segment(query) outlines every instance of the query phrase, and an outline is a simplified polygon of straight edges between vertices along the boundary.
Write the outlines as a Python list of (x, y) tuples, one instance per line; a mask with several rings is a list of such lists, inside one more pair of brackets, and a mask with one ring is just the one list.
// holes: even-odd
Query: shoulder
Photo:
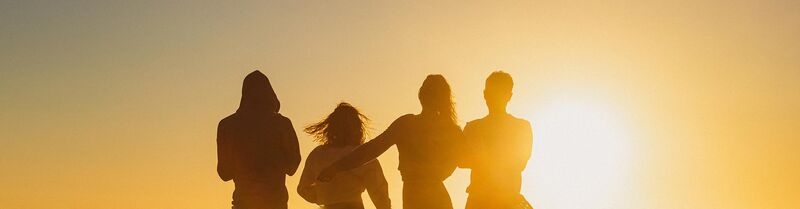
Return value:
[(416, 115), (412, 114), (404, 114), (406, 115), (402, 115), (395, 120), (395, 123), (399, 122), (406, 123), (416, 118)]
[(218, 123), (217, 130), (217, 141), (219, 142), (226, 141), (226, 138), (230, 137), (232, 131), (231, 131), (233, 124), (232, 124), (235, 120), (235, 113), (224, 118)]
[(221, 128), (229, 126), (229, 124), (233, 123), (234, 120), (235, 122), (236, 114), (232, 114), (228, 116), (227, 116), (219, 121), (218, 126), (218, 128), (223, 129)]
[(512, 115), (509, 115), (510, 120), (513, 127), (516, 127), (516, 129), (524, 132), (525, 133), (531, 134), (533, 130), (532, 129), (531, 123), (529, 121), (522, 118), (519, 118)]
[(513, 122), (522, 126), (526, 126), (530, 127), (531, 125), (531, 123), (529, 121), (522, 118), (517, 117), (513, 115), (509, 115)]
[(406, 114), (404, 115), (403, 115), (394, 120), (390, 126), (390, 127), (394, 127), (396, 128), (405, 126), (413, 121), (416, 116), (412, 114)]
[(277, 120), (281, 122), (287, 123), (291, 123), (291, 121), (288, 117), (284, 116), (281, 114), (280, 113), (276, 113), (274, 117)]
[(278, 122), (277, 123), (283, 126), (292, 127), (293, 127), (291, 120), (287, 117), (286, 117), (279, 113), (276, 113), (273, 117), (274, 120)]
[(316, 147), (308, 154), (307, 161), (312, 161), (310, 160), (315, 159), (321, 154), (322, 154), (328, 150), (328, 145), (320, 145)]
[(481, 118), (477, 119), (467, 122), (464, 128), (480, 126), (486, 122), (486, 117)]

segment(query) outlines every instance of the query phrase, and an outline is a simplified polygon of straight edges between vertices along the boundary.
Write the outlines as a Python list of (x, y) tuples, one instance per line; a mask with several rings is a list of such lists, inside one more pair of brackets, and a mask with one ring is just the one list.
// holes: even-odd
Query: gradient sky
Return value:
[[(800, 208), (800, 52), (800, 1), (565, 1), (441, 2), (381, 1), (247, 2), (189, 1), (0, 1), (0, 180), (0, 208), (123, 208), (228, 208), (233, 185), (219, 180), (215, 172), (215, 133), (218, 120), (233, 112), (238, 104), (242, 78), (255, 68), (268, 75), (282, 102), (282, 113), (290, 118), (298, 130), (328, 114), (340, 100), (350, 102), (372, 118), (372, 134), (380, 133), (396, 116), (420, 111), (415, 92), (427, 74), (442, 73), (453, 87), (461, 124), (487, 114), (481, 95), (484, 78), (497, 68), (511, 73), (517, 83), (509, 111), (532, 122), (535, 134), (533, 156), (524, 175), (523, 192), (536, 208), (563, 209), (673, 209), (677, 208), (774, 209)], [(394, 148), (380, 158), (389, 181), (395, 208), (401, 208), (400, 181)], [(463, 208), (469, 171), (459, 170), (446, 182), (457, 208)], [(289, 178), (290, 208), (315, 208), (294, 194), (298, 176)], [(315, 146), (310, 137), (299, 134), (303, 157)]]

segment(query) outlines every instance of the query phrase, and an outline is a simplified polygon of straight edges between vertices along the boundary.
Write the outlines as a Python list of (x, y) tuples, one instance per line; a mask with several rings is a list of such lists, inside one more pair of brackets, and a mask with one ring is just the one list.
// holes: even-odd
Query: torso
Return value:
[(516, 170), (519, 168), (511, 168), (506, 164), (525, 164), (529, 159), (520, 159), (513, 150), (519, 150), (519, 146), (530, 143), (525, 141), (530, 140), (529, 130), (529, 126), (527, 121), (516, 118), (510, 115), (500, 115), (496, 116), (489, 116), (470, 122), (466, 127), (478, 143), (479, 151), (485, 152), (486, 155), (491, 157), (492, 163), (472, 168), (471, 177), (470, 192), (489, 191), (496, 192), (501, 190), (511, 192), (518, 192), (520, 188), (522, 170)]
[(404, 181), (442, 181), (451, 175), (456, 167), (456, 162), (454, 158), (452, 149), (456, 142), (456, 136), (460, 130), (457, 126), (451, 124), (439, 123), (428, 120), (418, 115), (410, 115), (405, 118), (401, 139), (397, 141), (397, 146), (399, 154), (399, 168)]
[[(369, 163), (361, 167), (346, 171), (332, 179), (330, 182), (324, 183), (316, 181), (317, 203), (323, 205), (327, 205), (337, 203), (361, 203), (361, 194), (366, 189), (360, 176), (365, 176), (363, 167), (368, 166)], [(353, 151), (357, 146), (342, 146), (338, 147), (327, 145), (322, 145), (314, 149), (307, 159), (309, 165), (315, 168), (325, 168), (329, 166), (334, 162)], [(309, 173), (315, 177), (319, 174), (320, 169), (314, 169), (313, 173)]]

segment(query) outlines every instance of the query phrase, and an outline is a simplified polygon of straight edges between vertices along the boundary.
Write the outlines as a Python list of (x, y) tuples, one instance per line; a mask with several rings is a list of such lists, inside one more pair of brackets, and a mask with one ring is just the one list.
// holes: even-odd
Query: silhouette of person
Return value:
[(530, 123), (526, 120), (514, 117), (505, 111), (512, 94), (513, 82), (510, 74), (500, 71), (492, 73), (486, 80), (484, 96), (489, 112), (487, 116), (470, 122), (464, 127), (465, 147), (467, 153), (463, 156), (459, 166), (465, 168), (471, 168), (471, 181), (467, 190), (469, 194), (466, 205), (466, 209), (484, 209), (491, 208), (495, 209), (514, 208), (525, 199), (520, 195), (521, 181), (521, 173), (525, 168), (531, 155), (532, 143), (532, 131)]
[(321, 205), (323, 209), (364, 209), (361, 194), (366, 190), (377, 209), (391, 209), (391, 203), (388, 193), (388, 185), (378, 160), (371, 160), (363, 165), (347, 171), (347, 175), (339, 175), (327, 182), (321, 182), (316, 179), (320, 171), (345, 155), (349, 154), (358, 146), (364, 143), (365, 137), (365, 123), (368, 119), (355, 108), (347, 103), (340, 103), (328, 117), (321, 121), (306, 127), (305, 131), (315, 137), (322, 145), (316, 147), (308, 156), (297, 190), (298, 194), (309, 202)]
[(421, 113), (404, 115), (395, 120), (382, 134), (355, 149), (354, 151), (323, 170), (318, 177), (321, 181), (329, 181), (336, 175), (344, 171), (358, 167), (374, 159), (383, 153), (393, 145), (397, 145), (399, 156), (399, 169), (403, 182), (403, 206), (407, 209), (452, 209), (451, 199), (442, 181), (451, 175), (458, 163), (455, 146), (461, 143), (462, 133), (460, 128), (456, 123), (456, 116), (453, 105), (450, 87), (442, 75), (428, 75), (422, 85), (418, 94), (422, 109)]
[(254, 71), (246, 76), (243, 83), (241, 103), (236, 112), (220, 121), (217, 133), (217, 154), (218, 158), (217, 171), (223, 181), (233, 180), (235, 187), (232, 204), (234, 209), (287, 209), (288, 194), (285, 184), (286, 175), (293, 175), (298, 167), (301, 159), (297, 137), (290, 120), (278, 113), (280, 105), (276, 95), (265, 75), (258, 71)]

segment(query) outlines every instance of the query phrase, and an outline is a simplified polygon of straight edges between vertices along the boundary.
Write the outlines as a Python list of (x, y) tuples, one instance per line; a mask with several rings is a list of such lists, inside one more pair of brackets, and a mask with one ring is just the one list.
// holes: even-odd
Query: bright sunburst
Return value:
[(626, 199), (624, 191), (630, 187), (632, 158), (630, 133), (619, 112), (599, 99), (588, 97), (571, 95), (562, 95), (536, 109), (530, 114), (534, 128), (534, 149), (532, 158), (524, 174), (524, 193), (536, 208), (583, 209), (604, 209), (619, 208)]

